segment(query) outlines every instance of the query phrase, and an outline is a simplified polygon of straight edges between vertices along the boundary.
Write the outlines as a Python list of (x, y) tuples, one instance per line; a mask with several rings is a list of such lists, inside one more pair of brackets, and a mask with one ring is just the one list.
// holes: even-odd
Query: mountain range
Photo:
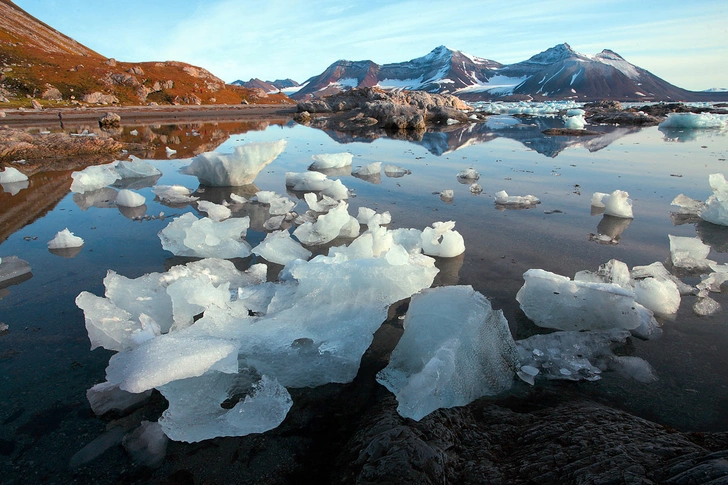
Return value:
[(306, 80), (298, 91), (290, 95), (295, 99), (318, 97), (357, 87), (379, 87), (383, 89), (404, 89), (453, 94), (467, 101), (496, 100), (501, 99), (538, 101), (572, 99), (582, 101), (613, 99), (624, 101), (693, 101), (728, 100), (728, 94), (717, 92), (694, 92), (680, 88), (629, 62), (613, 51), (606, 49), (595, 55), (587, 55), (576, 52), (565, 42), (548, 49), (524, 61), (506, 65), (493, 60), (477, 57), (441, 45), (426, 55), (409, 61), (379, 65), (369, 60), (361, 61), (338, 60), (321, 73)]

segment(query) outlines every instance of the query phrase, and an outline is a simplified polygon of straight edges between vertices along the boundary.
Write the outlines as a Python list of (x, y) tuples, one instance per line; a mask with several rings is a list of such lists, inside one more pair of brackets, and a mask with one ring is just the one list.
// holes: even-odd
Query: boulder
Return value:
[(144, 74), (144, 72), (140, 66), (133, 66), (127, 70), (128, 73), (136, 75), (143, 76)]
[(134, 75), (126, 73), (115, 73), (110, 75), (111, 83), (121, 86), (127, 86), (136, 87), (140, 85), (140, 83)]
[(81, 101), (91, 104), (112, 104), (119, 103), (119, 100), (115, 96), (98, 92), (87, 94), (82, 97)]
[(46, 84), (46, 88), (41, 95), (41, 99), (48, 100), (58, 101), (62, 100), (62, 93), (55, 87), (49, 84)]
[(98, 122), (100, 127), (104, 128), (109, 127), (116, 127), (120, 126), (121, 118), (118, 114), (112, 112), (108, 112), (100, 118)]
[(182, 96), (176, 96), (173, 102), (176, 104), (201, 105), (202, 101), (198, 96), (194, 94), (189, 93)]
[(41, 104), (35, 99), (31, 99), (31, 104), (33, 109), (39, 111), (43, 109)]

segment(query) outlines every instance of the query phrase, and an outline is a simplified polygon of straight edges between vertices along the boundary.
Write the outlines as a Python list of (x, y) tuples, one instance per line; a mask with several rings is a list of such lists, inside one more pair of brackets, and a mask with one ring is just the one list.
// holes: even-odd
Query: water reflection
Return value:
[(120, 213), (125, 217), (133, 220), (138, 219), (142, 217), (146, 214), (147, 210), (146, 204), (142, 204), (144, 205), (133, 207), (117, 206)]
[(92, 207), (101, 208), (112, 208), (116, 207), (115, 201), (118, 193), (115, 189), (108, 187), (82, 193), (74, 193), (72, 197), (73, 201), (81, 210), (85, 211)]
[(13, 196), (18, 194), (20, 191), (25, 189), (29, 187), (29, 180), (14, 182), (10, 182), (1, 184), (4, 192), (8, 193)]
[[(610, 244), (614, 245), (618, 244), (624, 231), (629, 227), (633, 219), (616, 217), (604, 214), (597, 226), (597, 234), (589, 234), (589, 239), (600, 244)], [(593, 205), (591, 209), (596, 209)]]
[(52, 249), (47, 249), (50, 253), (61, 257), (70, 259), (76, 257), (82, 250), (84, 246), (73, 247)]

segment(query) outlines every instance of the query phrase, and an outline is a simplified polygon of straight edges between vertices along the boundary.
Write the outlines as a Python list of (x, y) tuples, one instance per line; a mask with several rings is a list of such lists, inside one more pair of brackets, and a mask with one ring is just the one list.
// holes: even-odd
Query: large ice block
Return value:
[(240, 186), (252, 183), (263, 168), (273, 162), (284, 150), (287, 144), (286, 140), (281, 140), (274, 142), (268, 142), (250, 143), (234, 147), (233, 154), (224, 154), (216, 152), (206, 152), (194, 157), (190, 165), (182, 169), (183, 173), (196, 176), (204, 184), (214, 186)]

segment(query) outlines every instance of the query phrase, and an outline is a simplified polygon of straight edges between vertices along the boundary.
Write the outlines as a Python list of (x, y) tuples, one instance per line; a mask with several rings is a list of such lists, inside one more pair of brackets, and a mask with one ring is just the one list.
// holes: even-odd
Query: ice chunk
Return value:
[(163, 249), (167, 250), (178, 256), (209, 257), (228, 259), (229, 258), (242, 258), (250, 255), (250, 245), (243, 239), (250, 224), (250, 217), (233, 218), (218, 222), (208, 218), (197, 219), (192, 213), (186, 213), (169, 223), (159, 234)]
[(364, 207), (359, 207), (358, 212), (357, 219), (360, 224), (369, 225), (385, 225), (391, 223), (391, 214), (387, 211), (381, 214), (378, 214), (372, 209)]
[(669, 113), (667, 119), (658, 125), (660, 128), (681, 129), (726, 129), (728, 126), (728, 116), (724, 115), (708, 113)]
[(28, 177), (24, 174), (18, 170), (13, 167), (6, 167), (5, 170), (0, 172), (0, 184), (5, 184), (21, 182), (28, 181)]
[(536, 197), (532, 195), (520, 196), (509, 196), (505, 190), (495, 193), (495, 203), (498, 205), (520, 207), (530, 207), (537, 204), (540, 204), (540, 200)]
[(490, 116), (487, 118), (486, 125), (488, 129), (492, 130), (496, 130), (513, 128), (517, 126), (522, 124), (521, 120), (517, 118), (510, 116), (498, 115), (500, 116)]
[(256, 197), (259, 203), (270, 205), (269, 213), (272, 215), (283, 215), (288, 213), (297, 204), (286, 196), (281, 196), (272, 191), (260, 191), (256, 193)]
[(627, 218), (633, 218), (632, 201), (629, 197), (628, 191), (616, 190), (610, 194), (595, 192), (592, 198), (591, 205), (594, 207), (604, 207), (604, 214), (616, 217)]
[(631, 275), (626, 263), (613, 259), (608, 262), (601, 265), (595, 273), (587, 270), (575, 273), (574, 281), (597, 283), (613, 283), (623, 288), (630, 290), (632, 289)]
[(48, 249), (59, 249), (80, 247), (84, 245), (84, 240), (80, 237), (76, 236), (66, 228), (63, 230), (58, 232), (52, 240), (48, 242)]
[(168, 440), (162, 429), (161, 425), (157, 422), (142, 421), (138, 428), (123, 437), (122, 444), (134, 463), (138, 465), (150, 467), (156, 467), (160, 465), (165, 458)]
[(152, 190), (162, 203), (176, 205), (184, 205), (198, 200), (198, 197), (191, 196), (192, 191), (189, 189), (180, 185), (159, 185), (152, 188)]
[(392, 178), (399, 178), (405, 175), (411, 174), (411, 171), (401, 167), (394, 165), (388, 164), (383, 166), (383, 169), (386, 176)]
[(704, 316), (708, 316), (713, 314), (719, 311), (721, 307), (720, 303), (713, 299), (707, 296), (704, 296), (697, 299), (693, 306), (693, 310), (697, 315)]
[(464, 179), (468, 181), (473, 181), (478, 180), (480, 176), (478, 172), (474, 169), (472, 168), (468, 168), (458, 173), (457, 176), (458, 179)]
[(73, 180), (70, 188), (71, 192), (82, 193), (102, 188), (112, 184), (121, 177), (114, 167), (115, 162), (108, 164), (87, 167), (81, 171), (72, 172), (71, 176)]
[(539, 269), (529, 269), (524, 275), (525, 282), (517, 294), (516, 298), (525, 314), (538, 326), (563, 330), (601, 330), (615, 328), (634, 329), (643, 324), (643, 318), (652, 319), (651, 312), (636, 304), (634, 292), (613, 283), (600, 283), (577, 281), (572, 281), (567, 277)]
[(472, 194), (478, 194), (482, 193), (483, 189), (482, 186), (476, 183), (472, 183), (474, 184), (471, 184), (469, 189)]
[(324, 213), (328, 212), (331, 208), (336, 207), (340, 202), (325, 195), (322, 196), (321, 200), (319, 200), (316, 194), (312, 192), (307, 192), (304, 196), (305, 201), (311, 210), (320, 213)]
[[(31, 268), (28, 262), (19, 258), (16, 256), (7, 256), (0, 259), (0, 288), (13, 284), (11, 281), (22, 277), (27, 274), (31, 273)], [(10, 282), (6, 286), (5, 282)]]
[(237, 204), (243, 204), (247, 203), (247, 199), (246, 198), (231, 192), (230, 197), (231, 201)]
[(134, 156), (130, 156), (130, 160), (121, 160), (117, 162), (114, 167), (116, 171), (121, 179), (139, 178), (152, 177), (162, 175), (161, 171), (149, 163)]
[(586, 120), (584, 118), (583, 114), (579, 114), (571, 116), (567, 116), (564, 123), (564, 127), (568, 129), (572, 129), (581, 130), (585, 129), (586, 124)]
[(317, 154), (310, 156), (314, 161), (308, 168), (311, 170), (322, 170), (346, 167), (352, 165), (353, 154), (346, 152), (341, 153), (323, 154)]
[(632, 268), (631, 277), (634, 280), (644, 279), (650, 277), (658, 279), (667, 279), (673, 282), (678, 289), (681, 295), (689, 295), (694, 293), (695, 288), (682, 282), (681, 280), (670, 273), (661, 262), (657, 262), (644, 266), (636, 266)]
[(139, 207), (145, 204), (145, 197), (137, 193), (127, 189), (123, 189), (118, 192), (116, 198), (116, 202), (117, 206), (128, 207)]
[(167, 146), (166, 148), (165, 146), (165, 152), (167, 156), (167, 157), (171, 157), (173, 155), (177, 153), (177, 150), (171, 148)]
[(162, 386), (160, 390), (169, 402), (169, 406), (164, 412), (159, 421), (166, 435), (175, 441), (196, 442), (220, 436), (243, 436), (255, 433), (261, 433), (277, 427), (284, 419), (292, 405), (292, 400), (288, 391), (273, 378), (264, 375), (255, 383), (246, 373), (234, 374), (226, 374), (218, 372), (211, 372), (199, 377), (180, 380)]
[(701, 218), (709, 222), (720, 225), (728, 226), (728, 183), (723, 174), (718, 173), (709, 175), (709, 181), (713, 194), (706, 200), (705, 207), (699, 213)]
[(615, 356), (610, 356), (609, 366), (615, 369), (618, 373), (644, 383), (650, 383), (658, 380), (655, 372), (651, 365), (648, 362), (641, 358), (633, 356)]
[(672, 205), (680, 207), (679, 214), (691, 214), (698, 215), (700, 211), (704, 209), (705, 205), (703, 202), (688, 197), (683, 194), (677, 195), (670, 204)]
[(635, 301), (657, 314), (666, 315), (670, 315), (676, 313), (679, 308), (681, 300), (681, 296), (677, 286), (674, 282), (668, 279), (645, 278), (635, 283)]
[(482, 396), (495, 395), (511, 387), (518, 360), (518, 355), (505, 318), (500, 310), (495, 312), (486, 298), (468, 286), (449, 286), (425, 290), (412, 297), (403, 325), (405, 330), (391, 356), (388, 366), (377, 374), (377, 380), (397, 396), (399, 414), (418, 421), (436, 409), (465, 405)]
[(111, 301), (84, 291), (77, 296), (75, 302), (78, 307), (84, 311), (85, 323), (92, 350), (98, 347), (119, 351), (133, 344), (132, 334), (136, 331), (141, 329), (141, 324), (132, 320), (132, 314), (118, 307)]
[(450, 189), (445, 189), (447, 190), (442, 190), (440, 193), (440, 199), (447, 203), (451, 203), (453, 201), (454, 195), (454, 191)]
[(684, 237), (668, 235), (670, 243), (670, 251), (672, 264), (676, 267), (686, 269), (692, 271), (709, 269), (711, 261), (706, 259), (710, 251), (710, 246), (705, 244), (697, 237)]
[(207, 213), (208, 217), (214, 221), (222, 221), (231, 217), (233, 212), (227, 207), (223, 205), (214, 203), (209, 201), (201, 200), (197, 202), (197, 206), (199, 210)]
[(586, 114), (585, 110), (578, 108), (572, 108), (567, 110), (566, 115), (568, 117), (579, 116), (583, 116)]
[(348, 214), (348, 204), (342, 203), (338, 206), (330, 210), (327, 214), (321, 215), (315, 223), (307, 222), (297, 228), (293, 234), (302, 244), (311, 245), (318, 245), (327, 243), (338, 237), (356, 237), (360, 229), (358, 221)]
[(252, 250), (253, 253), (260, 256), (273, 263), (284, 265), (295, 259), (301, 259), (306, 260), (311, 257), (311, 252), (303, 247), (300, 243), (292, 239), (287, 231), (276, 231), (268, 234), (262, 242)]
[(113, 411), (120, 413), (124, 413), (133, 408), (141, 405), (150, 398), (152, 391), (150, 390), (142, 393), (134, 394), (122, 390), (116, 385), (107, 382), (103, 382), (95, 385), (86, 391), (86, 395), (93, 411), (97, 416), (101, 416), (108, 412)]
[(182, 173), (197, 176), (201, 183), (214, 186), (239, 186), (252, 183), (262, 169), (274, 161), (284, 150), (287, 144), (286, 140), (280, 140), (276, 142), (267, 142), (251, 143), (234, 147), (233, 154), (223, 154), (215, 152), (206, 152), (194, 157), (190, 165), (182, 169)]
[(363, 177), (371, 177), (380, 175), (382, 162), (374, 162), (364, 166), (358, 167), (352, 170), (352, 175)]
[(226, 373), (237, 373), (238, 369), (237, 357), (239, 342), (229, 339), (170, 333), (151, 339), (134, 348), (129, 348), (112, 356), (106, 371), (107, 381), (112, 384), (118, 384), (120, 389), (134, 393), (140, 393), (176, 380), (191, 377), (199, 376), (211, 369)]
[(348, 190), (340, 180), (332, 180), (327, 178), (325, 174), (317, 172), (305, 172), (301, 173), (287, 172), (285, 176), (286, 182), (286, 186), (295, 191), (306, 192), (318, 192), (331, 198), (337, 200), (341, 200), (348, 199)]
[(424, 254), (431, 256), (445, 257), (447, 258), (457, 256), (461, 254), (465, 251), (464, 239), (458, 232), (454, 230), (455, 221), (448, 221), (446, 222), (436, 222), (422, 231), (421, 238), (421, 244)]

